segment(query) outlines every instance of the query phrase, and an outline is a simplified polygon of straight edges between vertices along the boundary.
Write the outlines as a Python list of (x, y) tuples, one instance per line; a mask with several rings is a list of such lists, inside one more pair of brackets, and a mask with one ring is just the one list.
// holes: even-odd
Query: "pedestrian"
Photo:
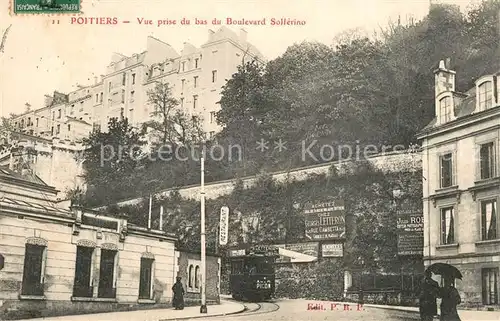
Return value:
[(421, 321), (432, 321), (434, 317), (437, 313), (437, 305), (436, 300), (439, 295), (440, 288), (437, 282), (432, 279), (432, 272), (427, 269), (424, 273), (424, 279), (422, 283), (420, 292), (419, 301), (419, 307), (420, 317)]
[(441, 290), (441, 295), (442, 301), (440, 306), (441, 310), (440, 321), (461, 321), (457, 311), (457, 305), (461, 303), (461, 299), (457, 289), (454, 287), (453, 282), (454, 278), (450, 276), (446, 276), (444, 279), (444, 286)]
[(176, 279), (176, 283), (174, 284), (172, 288), (173, 294), (173, 305), (176, 311), (177, 310), (183, 310), (184, 308), (184, 292), (185, 294), (184, 288), (181, 281), (181, 277), (177, 277)]

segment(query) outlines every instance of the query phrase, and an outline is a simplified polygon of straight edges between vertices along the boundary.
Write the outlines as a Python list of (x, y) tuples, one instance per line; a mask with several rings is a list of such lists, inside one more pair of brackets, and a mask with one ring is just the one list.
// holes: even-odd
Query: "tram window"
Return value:
[(243, 261), (239, 260), (237, 261), (233, 261), (231, 264), (231, 273), (234, 274), (242, 274), (243, 272)]

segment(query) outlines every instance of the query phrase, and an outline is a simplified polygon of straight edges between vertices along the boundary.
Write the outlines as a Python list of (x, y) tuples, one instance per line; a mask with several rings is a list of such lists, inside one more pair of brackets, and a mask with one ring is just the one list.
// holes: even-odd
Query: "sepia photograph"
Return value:
[(191, 0), (0, 0), (0, 320), (44, 321), (140, 321), (199, 320), (226, 321), (343, 320), (500, 321), (500, 0)]

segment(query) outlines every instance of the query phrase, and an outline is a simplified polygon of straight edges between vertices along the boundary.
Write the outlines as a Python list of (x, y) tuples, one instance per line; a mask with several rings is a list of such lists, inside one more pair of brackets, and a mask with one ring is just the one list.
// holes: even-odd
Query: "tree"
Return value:
[(88, 187), (87, 198), (94, 198), (94, 203), (99, 199), (109, 201), (116, 200), (116, 191), (132, 189), (133, 184), (127, 186), (126, 181), (134, 172), (141, 160), (143, 153), (142, 148), (145, 143), (142, 136), (129, 124), (127, 119), (118, 120), (117, 118), (111, 118), (108, 124), (108, 132), (95, 131), (82, 141), (87, 148), (83, 151), (84, 163), (84, 180)]
[(143, 126), (151, 128), (160, 135), (160, 142), (163, 146), (167, 143), (176, 144), (181, 144), (185, 145), (191, 143), (197, 143), (203, 140), (204, 134), (200, 125), (202, 120), (194, 118), (190, 119), (188, 115), (182, 110), (178, 108), (180, 102), (173, 97), (171, 88), (168, 82), (158, 82), (155, 87), (147, 92), (148, 98), (148, 102), (153, 108), (152, 116), (153, 120), (146, 122)]

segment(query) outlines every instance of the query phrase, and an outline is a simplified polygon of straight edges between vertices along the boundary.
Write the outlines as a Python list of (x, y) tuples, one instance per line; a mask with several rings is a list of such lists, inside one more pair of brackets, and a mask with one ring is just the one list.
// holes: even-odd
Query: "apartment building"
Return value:
[(153, 88), (158, 81), (170, 83), (174, 97), (179, 101), (179, 107), (189, 114), (193, 121), (201, 122), (202, 127), (209, 137), (213, 135), (221, 129), (216, 123), (215, 114), (220, 108), (219, 102), (222, 87), (242, 62), (256, 59), (260, 62), (264, 61), (262, 54), (251, 44), (247, 40), (247, 33), (242, 28), (239, 35), (225, 26), (215, 32), (209, 29), (208, 40), (199, 47), (185, 42), (180, 53), (166, 43), (151, 36), (147, 38), (146, 51), (128, 57), (118, 53), (112, 55), (111, 63), (101, 77), (95, 77), (93, 85), (79, 86), (79, 90), (66, 94), (56, 92), (51, 96), (46, 96), (45, 106), (31, 110), (13, 119), (13, 125), (24, 133), (49, 138), (55, 137), (68, 140), (78, 140), (86, 136), (92, 129), (99, 128), (106, 132), (109, 119), (113, 117), (126, 117), (133, 125), (137, 126), (151, 119), (153, 107), (149, 105), (147, 92)]
[(457, 266), (462, 271), (463, 280), (456, 281), (456, 286), (460, 293), (464, 304), (478, 307), (491, 308), (499, 308), (500, 224), (498, 217), (498, 204), (500, 200), (500, 161), (499, 157), (500, 151), (500, 84), (497, 79), (500, 73), (485, 75), (476, 80), (474, 86), (464, 93), (455, 91), (455, 81), (456, 73), (442, 60), (435, 72), (435, 119), (420, 132), (419, 137), (422, 141), (424, 213), (424, 261), (426, 266), (439, 261)]

